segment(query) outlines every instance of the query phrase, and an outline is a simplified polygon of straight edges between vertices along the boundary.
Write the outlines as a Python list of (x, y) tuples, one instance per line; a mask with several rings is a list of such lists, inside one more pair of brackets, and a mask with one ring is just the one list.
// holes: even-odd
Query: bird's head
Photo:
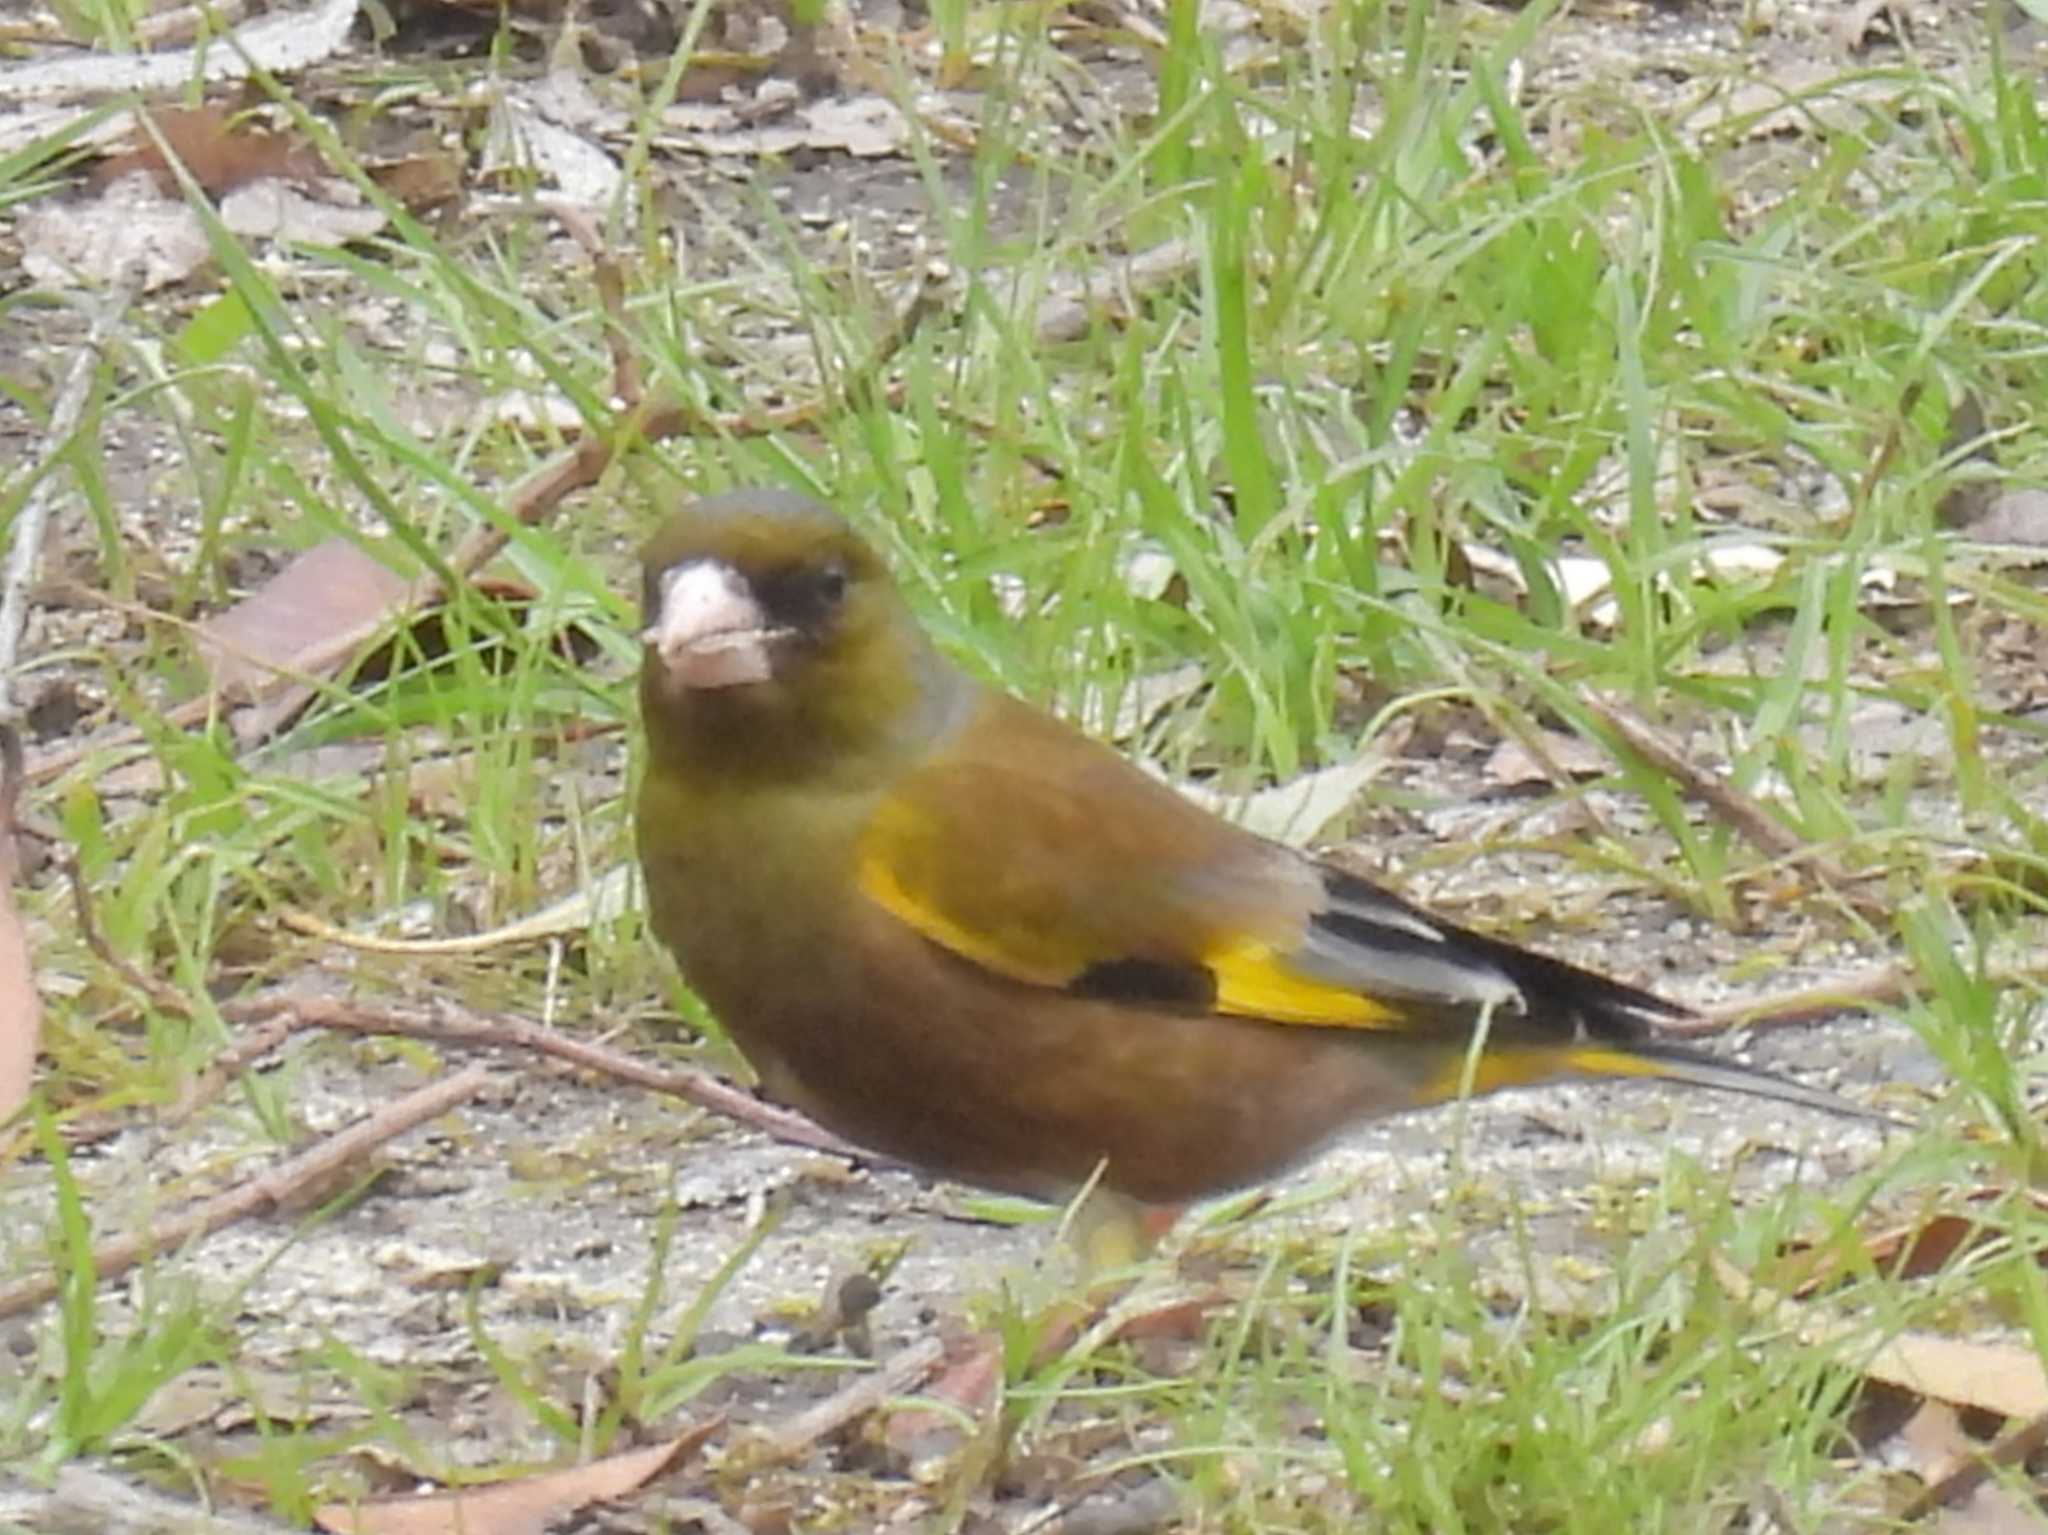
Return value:
[(698, 500), (675, 513), (643, 548), (644, 600), (642, 707), (656, 760), (707, 773), (726, 768), (756, 778), (859, 769), (863, 754), (879, 753), (919, 729), (947, 669), (931, 651), (878, 554), (837, 515), (806, 497), (783, 491), (749, 490)]

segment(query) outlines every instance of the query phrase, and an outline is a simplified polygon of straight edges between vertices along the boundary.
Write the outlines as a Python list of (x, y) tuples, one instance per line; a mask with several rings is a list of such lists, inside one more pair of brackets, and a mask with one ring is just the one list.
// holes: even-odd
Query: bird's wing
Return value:
[(1644, 1019), (1675, 1011), (1648, 994), (1437, 921), (1388, 893), (1220, 821), (1142, 774), (1110, 750), (1028, 710), (1000, 705), (1002, 728), (972, 727), (961, 743), (910, 774), (877, 806), (856, 851), (856, 880), (866, 896), (932, 942), (1008, 980), (1085, 994), (1204, 1009), (1286, 1024), (1412, 1031), (1439, 1021), (1449, 1029), (1492, 1007), (1550, 1024), (1562, 1037), (1634, 1038)]

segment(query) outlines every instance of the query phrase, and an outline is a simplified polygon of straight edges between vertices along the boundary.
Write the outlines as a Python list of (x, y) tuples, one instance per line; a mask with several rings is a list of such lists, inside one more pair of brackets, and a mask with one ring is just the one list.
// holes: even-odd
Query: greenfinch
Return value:
[(1155, 1213), (1266, 1181), (1307, 1160), (1350, 1125), (1456, 1096), (1562, 1077), (1654, 1078), (1743, 1091), (1842, 1112), (1832, 1095), (1653, 1040), (1652, 1027), (1685, 1011), (1649, 992), (1433, 917), (1372, 883), (1219, 820), (1072, 726), (970, 678), (932, 647), (875, 551), (826, 507), (792, 493), (755, 489), (701, 500), (676, 513), (645, 546), (642, 705), (648, 757), (635, 820), (653, 928), (756, 1071), (764, 1089), (847, 1139), (942, 1177), (1058, 1202), (1087, 1187), (1126, 1247), (1161, 1225)]

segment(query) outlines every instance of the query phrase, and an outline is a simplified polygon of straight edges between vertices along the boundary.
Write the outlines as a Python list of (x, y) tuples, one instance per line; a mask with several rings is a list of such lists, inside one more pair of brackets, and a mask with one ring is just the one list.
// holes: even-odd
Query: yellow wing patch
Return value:
[(881, 804), (856, 851), (854, 878), (859, 889), (876, 904), (928, 940), (999, 975), (1030, 984), (1063, 987), (1099, 956), (1079, 946), (1058, 885), (1026, 878), (1024, 870), (963, 865), (958, 858), (958, 836), (945, 816), (935, 819), (897, 798)]
[[(1670, 1069), (1655, 1059), (1631, 1054), (1624, 1049), (1581, 1044), (1542, 1048), (1510, 1047), (1487, 1050), (1479, 1059), (1472, 1074), (1471, 1091), (1475, 1096), (1506, 1088), (1536, 1084), (1562, 1077), (1625, 1077), (1654, 1078), (1674, 1076)], [(1466, 1062), (1462, 1053), (1451, 1057), (1442, 1071), (1422, 1086), (1418, 1102), (1440, 1102), (1456, 1097), (1464, 1085)]]
[(864, 849), (856, 865), (855, 882), (868, 897), (926, 939), (997, 974), (1026, 983), (1053, 986), (1065, 985), (1076, 974), (1072, 961), (1038, 935), (1014, 926), (993, 930), (971, 925), (950, 916), (910, 890), (885, 849)]
[(1252, 940), (1236, 942), (1209, 952), (1203, 958), (1217, 980), (1216, 1010), (1235, 1015), (1284, 1023), (1329, 1027), (1377, 1028), (1399, 1023), (1397, 1009), (1362, 992), (1312, 979), (1288, 968), (1285, 958), (1269, 943)]
[(929, 820), (898, 799), (881, 805), (857, 852), (853, 877), (864, 895), (922, 937), (991, 972), (1023, 983), (1056, 988), (1071, 986), (1097, 967), (1128, 960), (1203, 967), (1214, 977), (1216, 1012), (1284, 1024), (1368, 1029), (1400, 1026), (1403, 1016), (1396, 1005), (1293, 969), (1285, 948), (1264, 937), (1219, 932), (1190, 913), (1148, 912), (1149, 922), (1126, 902), (1112, 899), (1094, 912), (1064, 880), (1029, 877), (1029, 869), (977, 868), (963, 875), (945, 825)]

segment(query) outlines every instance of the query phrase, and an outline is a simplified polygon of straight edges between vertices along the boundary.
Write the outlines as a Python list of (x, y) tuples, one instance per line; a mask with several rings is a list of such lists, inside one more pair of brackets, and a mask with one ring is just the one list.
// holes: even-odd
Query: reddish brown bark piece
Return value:
[(259, 688), (276, 675), (327, 669), (310, 663), (315, 655), (327, 661), (335, 635), (355, 632), (383, 617), (409, 590), (410, 581), (348, 541), (333, 537), (299, 555), (265, 585), (224, 612), (200, 625), (201, 651), (215, 686), (225, 692)]
[(566, 1469), (481, 1487), (424, 1496), (322, 1506), (313, 1515), (321, 1528), (339, 1535), (542, 1535), (558, 1517), (595, 1502), (619, 1498), (636, 1491), (674, 1467), (720, 1426), (718, 1419), (694, 1427), (670, 1442)]
[(154, 108), (149, 115), (156, 133), (139, 124), (134, 146), (101, 162), (92, 174), (93, 185), (101, 188), (136, 170), (149, 171), (163, 196), (175, 197), (179, 184), (171, 163), (174, 158), (209, 195), (217, 197), (253, 181), (273, 178), (304, 183), (329, 174), (320, 156), (308, 143), (237, 118), (230, 108), (218, 103), (189, 108)]

